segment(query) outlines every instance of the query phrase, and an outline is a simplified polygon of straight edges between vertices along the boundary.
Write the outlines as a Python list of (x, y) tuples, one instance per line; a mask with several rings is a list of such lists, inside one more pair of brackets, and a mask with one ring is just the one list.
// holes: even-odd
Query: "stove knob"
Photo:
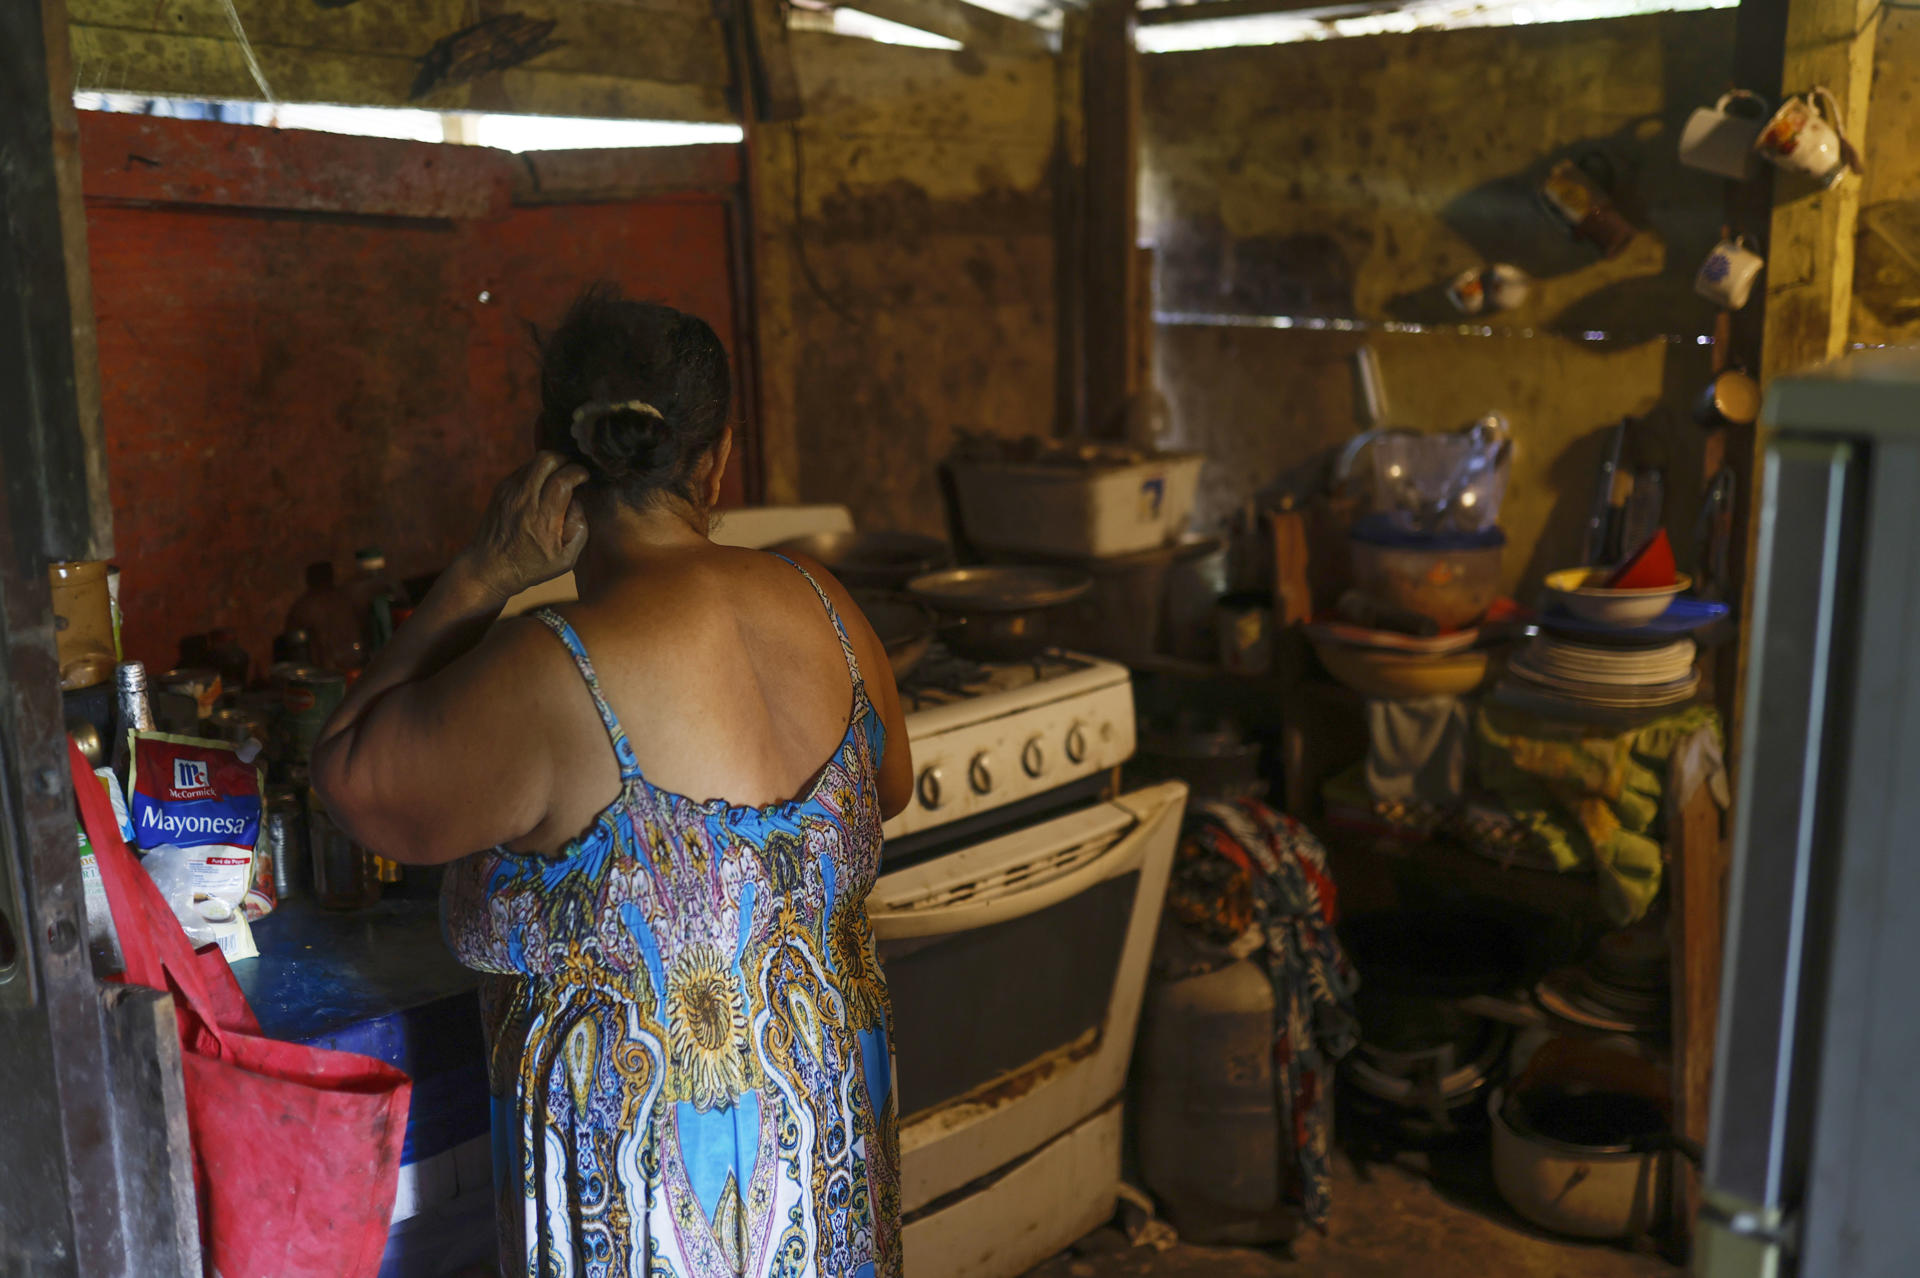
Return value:
[(1029, 777), (1038, 778), (1047, 770), (1047, 760), (1043, 741), (1038, 735), (1027, 740), (1022, 752), (1022, 766)]
[(922, 806), (931, 810), (940, 808), (947, 798), (943, 785), (943, 773), (937, 765), (923, 769), (918, 781), (918, 794)]
[(1075, 723), (1070, 728), (1066, 736), (1065, 751), (1069, 761), (1075, 764), (1083, 763), (1088, 755), (1089, 747), (1085, 724)]
[(969, 780), (975, 792), (985, 796), (992, 790), (993, 782), (990, 754), (984, 751), (975, 755), (969, 766)]

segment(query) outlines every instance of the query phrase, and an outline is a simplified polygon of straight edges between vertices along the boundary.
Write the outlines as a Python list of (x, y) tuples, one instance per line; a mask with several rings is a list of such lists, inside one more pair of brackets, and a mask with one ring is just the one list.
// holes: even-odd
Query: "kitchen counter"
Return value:
[(402, 1164), (382, 1278), (406, 1278), (443, 1272), (451, 1257), (470, 1264), (490, 1259), (493, 1249), (490, 1120), (486, 1059), (476, 993), (480, 975), (456, 963), (441, 937), (437, 901), (401, 899), (351, 913), (324, 912), (310, 901), (293, 901), (252, 925), (259, 957), (236, 962), (232, 968), (266, 1035), (371, 1056), (403, 1069), (414, 1080)]
[[(259, 957), (234, 964), (235, 975), (266, 1035), (390, 1058), (368, 1029), (449, 1001), (472, 1005), (479, 975), (458, 965), (442, 940), (436, 900), (393, 900), (353, 913), (328, 912), (305, 900), (291, 902), (252, 925)], [(390, 1061), (412, 1072), (403, 1060)]]

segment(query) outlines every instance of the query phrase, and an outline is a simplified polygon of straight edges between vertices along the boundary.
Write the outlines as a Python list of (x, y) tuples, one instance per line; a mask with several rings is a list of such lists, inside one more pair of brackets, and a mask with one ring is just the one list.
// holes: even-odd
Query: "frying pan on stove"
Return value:
[(903, 681), (925, 656), (933, 640), (936, 628), (935, 617), (931, 610), (903, 597), (867, 591), (852, 591), (853, 598), (885, 647), (896, 683)]
[(1050, 643), (1049, 622), (1051, 610), (1079, 598), (1092, 588), (1092, 578), (1086, 573), (1056, 567), (1033, 565), (983, 565), (942, 570), (915, 577), (905, 585), (909, 596), (951, 620), (942, 628), (945, 641), (959, 656), (980, 661), (1023, 661), (1045, 649)]

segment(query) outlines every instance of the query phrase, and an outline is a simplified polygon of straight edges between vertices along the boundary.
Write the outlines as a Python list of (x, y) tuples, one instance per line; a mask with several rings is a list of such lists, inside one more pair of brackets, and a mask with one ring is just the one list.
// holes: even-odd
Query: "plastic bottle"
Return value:
[(395, 611), (405, 612), (411, 605), (410, 597), (401, 581), (388, 570), (384, 551), (376, 546), (356, 550), (357, 573), (352, 589), (368, 652), (377, 651), (391, 640), (396, 624)]

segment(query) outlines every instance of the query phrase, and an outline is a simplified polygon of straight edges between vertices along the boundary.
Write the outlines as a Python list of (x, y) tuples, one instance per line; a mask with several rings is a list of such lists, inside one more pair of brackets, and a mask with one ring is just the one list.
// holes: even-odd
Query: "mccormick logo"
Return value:
[(181, 791), (210, 788), (209, 767), (205, 761), (181, 758), (173, 760), (174, 776), (173, 789)]

